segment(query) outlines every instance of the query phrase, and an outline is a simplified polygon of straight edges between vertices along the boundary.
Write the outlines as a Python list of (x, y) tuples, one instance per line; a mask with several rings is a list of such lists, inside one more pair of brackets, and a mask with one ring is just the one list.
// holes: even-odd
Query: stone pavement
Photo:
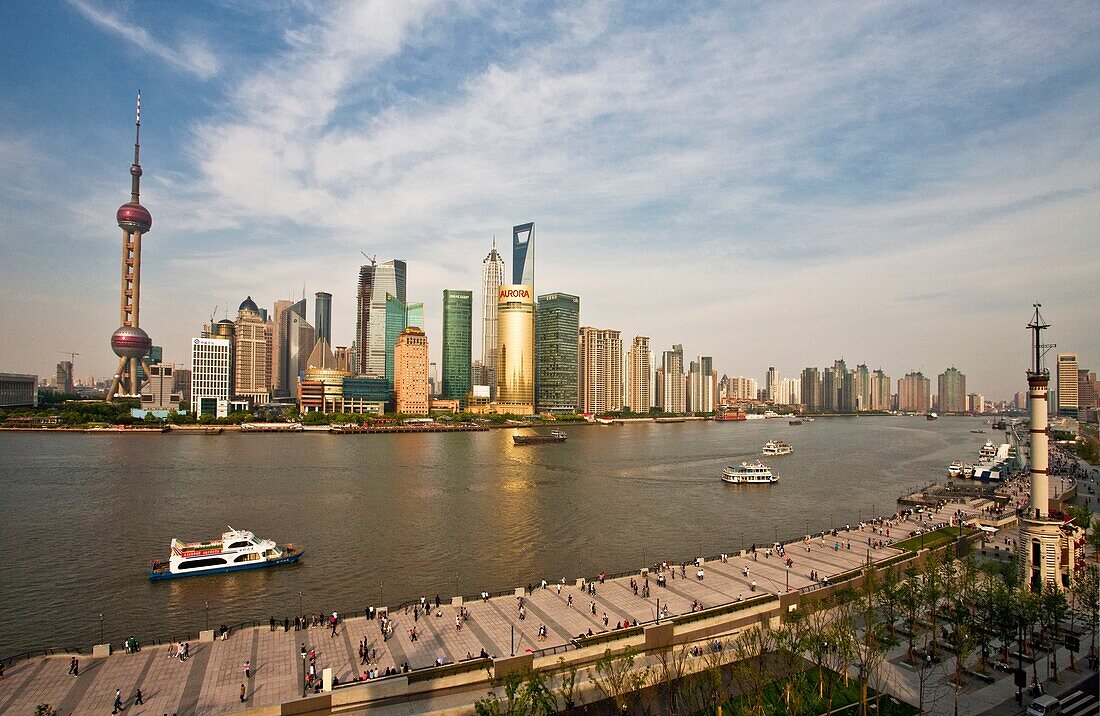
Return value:
[[(727, 561), (705, 562), (703, 580), (696, 579), (694, 565), (666, 570), (667, 587), (657, 587), (655, 574), (649, 574), (650, 598), (636, 596), (630, 586), (631, 576), (641, 583), (645, 578), (638, 573), (596, 584), (593, 596), (573, 582), (534, 589), (526, 598), (527, 617), (519, 619), (517, 597), (508, 596), (465, 602), (471, 616), (460, 630), (454, 625), (458, 608), (445, 603), (428, 615), (415, 616), (411, 608), (391, 612), (395, 635), (383, 641), (378, 623), (359, 615), (341, 619), (336, 637), (326, 628), (271, 630), (266, 626), (235, 631), (226, 641), (190, 644), (190, 658), (184, 662), (169, 657), (165, 646), (97, 659), (80, 657), (80, 677), (67, 676), (68, 656), (43, 657), (14, 663), (0, 684), (0, 713), (32, 713), (37, 703), (48, 703), (64, 714), (105, 713), (112, 703), (115, 688), (122, 688), (127, 714), (213, 714), (282, 703), (300, 697), (304, 679), (300, 645), (317, 651), (317, 674), (329, 666), (342, 684), (368, 669), (383, 669), (407, 662), (414, 669), (434, 666), (440, 657), (448, 664), (484, 650), (494, 657), (563, 645), (580, 633), (605, 631), (604, 614), (612, 628), (617, 622), (653, 621), (659, 604), (671, 616), (691, 611), (693, 601), (705, 609), (752, 596), (751, 581), (757, 582), (757, 594), (820, 587), (808, 577), (812, 570), (822, 577), (857, 569), (869, 558), (875, 562), (901, 553), (881, 542), (906, 538), (913, 530), (946, 522), (958, 506), (952, 504), (941, 513), (929, 512), (909, 518), (877, 532), (870, 524), (788, 544), (785, 550), (793, 563), (789, 570), (777, 554), (759, 546), (755, 555), (730, 554)], [(359, 664), (358, 643), (363, 638), (378, 655), (369, 665)], [(133, 694), (140, 687), (146, 705), (133, 705)], [(246, 681), (242, 665), (250, 659), (254, 674)], [(537, 636), (540, 625), (546, 625), (547, 639), (540, 643)], [(246, 703), (239, 702), (240, 684), (246, 683)], [(410, 640), (409, 630), (416, 627), (418, 640)], [(975, 514), (975, 507), (964, 507), (966, 514)]]

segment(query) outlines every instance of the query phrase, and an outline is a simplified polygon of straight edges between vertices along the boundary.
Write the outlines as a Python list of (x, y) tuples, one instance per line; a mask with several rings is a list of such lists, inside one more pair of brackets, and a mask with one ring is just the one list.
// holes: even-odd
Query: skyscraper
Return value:
[(931, 385), (930, 380), (924, 376), (922, 372), (917, 371), (908, 373), (898, 381), (898, 411), (903, 412), (926, 412), (930, 406)]
[(868, 409), (878, 411), (889, 411), (891, 407), (891, 379), (881, 369), (877, 369), (872, 373), (870, 381), (870, 397)]
[(684, 376), (683, 347), (679, 344), (674, 344), (671, 350), (662, 352), (662, 374), (660, 402), (660, 406), (664, 412), (675, 413), (686, 413), (686, 401), (684, 393)]
[(807, 367), (802, 371), (802, 375), (800, 383), (801, 395), (801, 401), (807, 411), (820, 411), (823, 407), (823, 393), (822, 378), (820, 370), (815, 367)]
[(232, 395), (248, 398), (254, 403), (267, 403), (270, 397), (270, 379), (267, 373), (270, 335), (267, 324), (261, 319), (258, 307), (249, 295), (240, 305), (234, 327), (233, 345), (234, 381)]
[(383, 374), (389, 386), (394, 388), (395, 372), (395, 360), (394, 349), (401, 333), (409, 326), (407, 308), (406, 303), (392, 294), (387, 294), (385, 298), (385, 353)]
[(853, 410), (864, 411), (869, 410), (869, 405), (871, 398), (871, 373), (867, 365), (863, 364), (859, 364), (855, 370), (853, 382), (854, 394), (852, 398), (853, 406)]
[[(360, 374), (368, 373), (369, 357), (368, 348), (369, 344), (371, 303), (376, 264), (373, 260), (371, 264), (362, 265), (360, 269), (357, 290), (356, 329), (355, 343), (353, 347), (356, 357), (356, 372)], [(278, 304), (276, 304), (276, 321), (278, 321)]]
[(637, 336), (633, 339), (631, 348), (628, 352), (626, 382), (627, 388), (625, 403), (633, 413), (648, 413), (652, 404), (652, 375), (653, 371), (652, 356), (649, 337), (643, 336)]
[(404, 329), (398, 337), (394, 350), (394, 389), (396, 404), (396, 412), (414, 415), (427, 415), (429, 411), (428, 360), (429, 351), (427, 339), (422, 329), (414, 326)]
[(403, 305), (406, 301), (406, 262), (397, 259), (374, 264), (373, 280), (369, 313), (368, 328), (365, 344), (358, 347), (367, 353), (364, 374), (376, 376), (385, 376), (387, 353), (387, 296), (391, 295), (397, 298)]
[(304, 298), (285, 312), (284, 319), (287, 325), (287, 345), (285, 354), (284, 375), (284, 380), (290, 395), (296, 395), (298, 391), (298, 383), (300, 374), (308, 368), (308, 359), (314, 348), (316, 341), (316, 334), (315, 329), (305, 318), (306, 307)]
[(59, 361), (56, 367), (56, 388), (58, 393), (66, 394), (70, 394), (74, 392), (73, 375), (73, 365), (72, 361)]
[(1076, 353), (1058, 353), (1057, 358), (1057, 415), (1077, 418), (1079, 410), (1079, 392), (1078, 357)]
[(537, 407), (540, 412), (575, 412), (579, 406), (578, 365), (579, 297), (564, 293), (551, 293), (538, 297), (536, 331), (536, 365)]
[(472, 317), (472, 291), (449, 290), (443, 290), (442, 367), (442, 397), (465, 402), (471, 389)]
[(498, 360), (496, 381), (497, 387), (496, 403), (498, 412), (526, 415), (535, 412), (535, 388), (534, 323), (535, 305), (532, 286), (528, 285), (502, 285), (498, 292)]
[(579, 410), (583, 413), (597, 414), (622, 411), (622, 354), (621, 333), (615, 330), (581, 327), (577, 335), (578, 354)]
[[(688, 377), (688, 404), (687, 409), (694, 413), (714, 413), (717, 409), (717, 375), (713, 368), (713, 358), (708, 356), (700, 356), (697, 361), (692, 361)], [(775, 377), (778, 381), (778, 373)]]
[(967, 411), (966, 390), (966, 384), (965, 375), (952, 366), (938, 376), (938, 402), (940, 413), (962, 413)]
[(524, 224), (513, 227), (513, 260), (512, 283), (526, 285), (534, 287), (534, 259), (533, 222)]
[(765, 384), (768, 401), (776, 402), (778, 398), (780, 375), (778, 371), (773, 366), (768, 368)]
[(316, 331), (318, 343), (324, 339), (331, 347), (332, 341), (331, 328), (332, 294), (325, 292), (315, 292), (315, 316), (314, 327)]
[(292, 306), (296, 304), (290, 300), (276, 300), (273, 305), (271, 326), (273, 335), (269, 368), (269, 372), (272, 389), (274, 394), (282, 396), (290, 395), (290, 388), (284, 385), (285, 373), (284, 369), (287, 340), (287, 328), (284, 318), (284, 313)]
[(496, 388), (496, 375), (498, 343), (498, 322), (497, 318), (499, 290), (504, 280), (505, 265), (502, 257), (497, 251), (494, 239), (491, 251), (483, 261), (482, 272), (482, 344), (481, 367), (489, 377), (488, 382), (494, 395)]

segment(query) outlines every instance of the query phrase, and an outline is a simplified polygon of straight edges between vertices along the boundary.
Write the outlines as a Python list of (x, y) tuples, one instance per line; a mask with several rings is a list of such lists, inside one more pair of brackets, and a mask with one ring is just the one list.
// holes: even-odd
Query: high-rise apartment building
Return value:
[(268, 324), (261, 319), (258, 307), (249, 295), (240, 305), (234, 327), (233, 346), (234, 384), (232, 395), (247, 398), (254, 403), (266, 403), (270, 398), (270, 378), (268, 374), (269, 346), (270, 337)]
[(622, 381), (622, 352), (621, 335), (619, 331), (586, 327), (580, 327), (577, 335), (578, 355), (579, 409), (582, 413), (596, 414), (621, 411), (623, 406)]
[(480, 365), (489, 379), (484, 382), (475, 376), (476, 383), (491, 385), (491, 393), (495, 395), (498, 342), (498, 322), (497, 317), (499, 290), (504, 281), (505, 267), (503, 259), (497, 250), (494, 239), (492, 248), (488, 256), (483, 260), (482, 269), (482, 351)]
[(316, 331), (317, 341), (325, 340), (331, 347), (332, 343), (331, 326), (332, 304), (332, 294), (325, 292), (315, 292), (315, 316), (314, 327)]
[(1100, 401), (1098, 394), (1096, 373), (1083, 369), (1078, 369), (1078, 409), (1079, 417), (1083, 418), (1084, 411), (1091, 410), (1096, 410)]
[[(368, 374), (369, 358), (368, 348), (370, 341), (370, 318), (376, 262), (370, 264), (362, 265), (360, 269), (357, 290), (356, 325), (356, 336), (353, 348), (357, 358), (356, 373), (361, 374)], [(276, 314), (278, 314), (278, 304), (276, 304)]]
[(429, 388), (428, 384), (429, 360), (429, 350), (427, 337), (421, 328), (413, 326), (403, 330), (398, 337), (394, 350), (394, 390), (396, 405), (396, 412), (411, 415), (427, 415), (429, 411)]
[(921, 371), (907, 373), (903, 378), (898, 380), (898, 412), (924, 412), (929, 410), (931, 398), (931, 386), (930, 379), (926, 378)]
[(820, 370), (815, 367), (807, 367), (802, 371), (802, 375), (800, 383), (801, 391), (801, 401), (807, 411), (820, 411), (823, 407), (823, 393), (822, 378)]
[(870, 397), (868, 405), (868, 410), (883, 411), (889, 411), (891, 408), (891, 378), (880, 369), (876, 369), (870, 376)]
[(853, 387), (854, 394), (852, 399), (853, 403), (853, 409), (860, 411), (865, 411), (870, 409), (871, 394), (871, 372), (866, 364), (859, 364), (854, 372)]
[(765, 387), (768, 401), (776, 402), (778, 397), (780, 376), (779, 372), (773, 366), (768, 368), (765, 381)]
[(510, 413), (524, 415), (532, 414), (535, 409), (535, 339), (535, 304), (532, 285), (502, 285), (498, 291), (498, 350), (496, 410), (500, 413)]
[(472, 321), (472, 291), (454, 290), (443, 290), (442, 367), (442, 388), (439, 392), (443, 398), (461, 400), (464, 404), (471, 389)]
[(534, 259), (533, 222), (524, 224), (513, 227), (513, 259), (512, 284), (534, 286)]
[(702, 356), (690, 363), (687, 379), (687, 410), (693, 413), (712, 413), (717, 411), (717, 375), (713, 368), (713, 358), (709, 356)]
[(671, 350), (663, 352), (661, 370), (661, 393), (659, 397), (659, 404), (664, 412), (673, 413), (686, 413), (686, 405), (684, 371), (683, 348), (681, 344), (674, 344)]
[(193, 414), (200, 416), (209, 414), (218, 417), (226, 417), (228, 413), (228, 403), (230, 395), (230, 357), (232, 346), (230, 339), (218, 338), (193, 338), (191, 356), (190, 406)]
[(967, 395), (967, 407), (969, 412), (976, 414), (980, 414), (985, 412), (985, 400), (982, 394), (972, 393)]
[(737, 376), (729, 379), (728, 397), (731, 402), (744, 401), (753, 401), (758, 399), (758, 381), (754, 378), (742, 376)]
[(834, 366), (824, 369), (823, 382), (823, 409), (829, 412), (844, 411), (846, 403), (844, 392), (844, 381), (847, 374), (846, 366), (843, 360), (834, 361)]
[(539, 296), (537, 306), (536, 337), (536, 373), (537, 407), (540, 412), (575, 412), (581, 404), (578, 391), (578, 365), (579, 297), (561, 292)]
[(1079, 374), (1078, 355), (1074, 353), (1058, 353), (1057, 358), (1057, 412), (1058, 416), (1078, 417), (1079, 403)]
[(406, 289), (407, 269), (405, 261), (396, 259), (374, 264), (366, 345), (358, 348), (366, 351), (366, 360), (364, 374), (376, 376), (385, 376), (387, 357), (389, 353), (387, 337), (387, 296), (393, 296), (403, 304), (406, 302)]
[(653, 403), (652, 386), (653, 380), (652, 376), (653, 372), (652, 355), (649, 338), (644, 336), (635, 336), (627, 356), (625, 405), (634, 413), (648, 413)]
[(962, 413), (967, 411), (966, 390), (966, 384), (965, 375), (952, 366), (938, 376), (938, 405), (941, 413)]
[(778, 383), (777, 396), (775, 402), (778, 405), (794, 405), (800, 403), (800, 381), (797, 379), (780, 379)]
[(73, 372), (73, 362), (68, 360), (58, 362), (56, 368), (56, 389), (58, 393), (66, 394), (70, 394), (74, 392)]

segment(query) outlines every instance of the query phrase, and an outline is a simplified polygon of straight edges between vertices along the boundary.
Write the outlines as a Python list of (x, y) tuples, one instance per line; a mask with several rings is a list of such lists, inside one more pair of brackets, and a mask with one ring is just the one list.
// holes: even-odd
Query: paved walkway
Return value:
[[(390, 614), (395, 636), (383, 641), (378, 621), (369, 621), (362, 615), (342, 619), (335, 638), (327, 627), (285, 631), (262, 627), (237, 631), (224, 641), (190, 645), (192, 655), (185, 663), (169, 657), (166, 646), (98, 659), (80, 658), (80, 677), (67, 676), (68, 656), (38, 658), (13, 664), (0, 684), (0, 713), (32, 713), (36, 704), (49, 703), (64, 714), (105, 713), (111, 706), (115, 689), (122, 689), (127, 714), (214, 714), (289, 701), (301, 696), (304, 669), (299, 654), (301, 644), (317, 652), (317, 673), (330, 666), (341, 683), (371, 668), (381, 670), (407, 662), (414, 669), (433, 666), (441, 657), (447, 664), (484, 651), (496, 657), (565, 644), (578, 634), (602, 631), (620, 622), (653, 620), (659, 604), (671, 616), (691, 611), (693, 601), (704, 609), (755, 595), (750, 584), (755, 581), (758, 594), (814, 587), (811, 571), (823, 577), (859, 568), (868, 557), (876, 561), (901, 553), (884, 542), (906, 538), (913, 531), (946, 522), (959, 506), (952, 504), (941, 513), (925, 512), (886, 528), (867, 525), (786, 545), (791, 568), (772, 550), (769, 557), (762, 546), (752, 555), (705, 563), (703, 580), (695, 578), (696, 568), (689, 563), (681, 576), (679, 566), (665, 571), (668, 586), (657, 587), (655, 574), (649, 575), (650, 598), (634, 595), (628, 576), (597, 584), (595, 596), (573, 583), (536, 588), (526, 599), (527, 618), (519, 619), (517, 598), (510, 596), (465, 603), (471, 617), (460, 630), (454, 626), (458, 608), (444, 604), (427, 616), (406, 609)], [(371, 664), (359, 664), (358, 645), (363, 638), (377, 655)], [(146, 705), (133, 705), (133, 695), (140, 687)], [(253, 667), (252, 678), (244, 679), (243, 666), (248, 659)], [(239, 702), (241, 683), (246, 683), (246, 703)], [(548, 637), (540, 643), (537, 633), (544, 624)], [(974, 515), (981, 507), (962, 507), (966, 515)], [(418, 640), (410, 640), (409, 630), (416, 627)]]

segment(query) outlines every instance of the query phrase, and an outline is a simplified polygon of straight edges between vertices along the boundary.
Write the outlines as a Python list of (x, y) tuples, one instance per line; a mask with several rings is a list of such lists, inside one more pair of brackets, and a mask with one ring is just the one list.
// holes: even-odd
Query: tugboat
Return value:
[(173, 537), (170, 547), (171, 552), (168, 562), (157, 560), (152, 563), (148, 579), (155, 581), (207, 574), (214, 574), (276, 566), (297, 562), (304, 552), (293, 545), (280, 546), (270, 540), (259, 540), (251, 531), (237, 530), (231, 527), (219, 539), (195, 542), (185, 542)]
[(547, 435), (536, 434), (534, 435), (513, 435), (513, 440), (515, 445), (528, 445), (548, 443), (556, 443), (563, 442), (567, 439), (567, 435), (563, 431), (557, 430), (553, 430)]
[(762, 454), (767, 455), (783, 455), (792, 453), (793, 449), (791, 445), (781, 440), (770, 440), (763, 445)]
[(722, 480), (727, 483), (738, 484), (770, 484), (778, 482), (778, 477), (774, 476), (768, 466), (758, 461), (752, 463), (742, 462), (739, 467), (729, 466), (723, 472)]

